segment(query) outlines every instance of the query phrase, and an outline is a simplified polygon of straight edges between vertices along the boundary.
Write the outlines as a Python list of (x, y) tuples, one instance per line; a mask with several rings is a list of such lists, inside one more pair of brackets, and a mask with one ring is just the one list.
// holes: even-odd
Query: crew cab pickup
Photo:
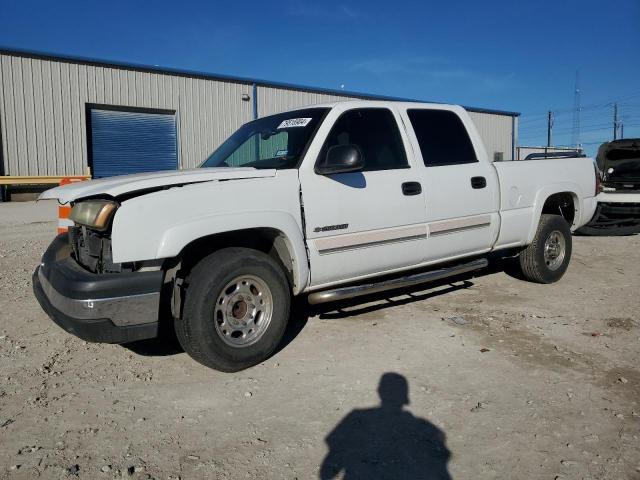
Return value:
[(123, 343), (157, 336), (161, 326), (171, 325), (185, 351), (202, 364), (224, 371), (235, 371), (265, 360), (280, 342), (289, 318), (292, 296), (306, 296), (310, 303), (330, 302), (476, 270), (487, 266), (487, 254), (497, 250), (516, 257), (523, 276), (537, 283), (554, 283), (565, 273), (571, 256), (572, 231), (590, 220), (596, 208), (596, 174), (593, 160), (585, 158), (491, 163), (469, 114), (460, 106), (374, 101), (348, 101), (299, 109), (257, 119), (242, 126), (196, 169), (131, 175), (72, 184), (43, 192), (40, 198), (71, 204), (74, 226), (54, 240), (33, 276), (34, 292), (44, 310), (62, 328), (88, 341)]

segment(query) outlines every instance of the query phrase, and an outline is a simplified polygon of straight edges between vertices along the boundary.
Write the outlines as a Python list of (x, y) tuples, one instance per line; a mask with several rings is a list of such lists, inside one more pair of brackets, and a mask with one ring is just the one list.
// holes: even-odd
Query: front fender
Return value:
[(292, 261), (294, 281), (294, 295), (306, 288), (309, 276), (309, 269), (306, 254), (306, 250), (302, 233), (295, 219), (287, 212), (258, 211), (249, 213), (215, 215), (175, 225), (165, 232), (157, 244), (155, 258), (168, 258), (177, 256), (188, 244), (197, 239), (215, 234), (255, 228), (270, 228), (280, 231), (284, 236)]
[(154, 192), (124, 200), (114, 215), (112, 230), (112, 247), (113, 261), (117, 263), (132, 262), (175, 257), (191, 242), (210, 235), (254, 228), (270, 228), (281, 232), (292, 260), (295, 286), (294, 293), (305, 288), (308, 281), (309, 271), (303, 237), (297, 171), (280, 171), (275, 177), (237, 180), (222, 182), (205, 182)]
[(195, 240), (211, 235), (255, 228), (268, 228), (278, 230), (283, 234), (291, 259), (294, 284), (294, 294), (300, 293), (308, 284), (309, 270), (304, 241), (301, 229), (293, 216), (286, 212), (278, 211), (257, 211), (241, 213), (208, 215), (173, 223), (162, 229), (157, 228), (157, 222), (150, 222), (146, 230), (139, 224), (145, 222), (144, 217), (130, 216), (124, 217), (123, 212), (118, 212), (120, 218), (114, 223), (112, 248), (114, 262), (122, 262), (176, 257), (187, 245)]

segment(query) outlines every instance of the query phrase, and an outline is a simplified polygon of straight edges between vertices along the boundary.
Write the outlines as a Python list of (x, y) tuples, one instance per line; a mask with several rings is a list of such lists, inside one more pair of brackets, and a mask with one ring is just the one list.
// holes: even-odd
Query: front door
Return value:
[[(413, 265), (421, 261), (426, 238), (425, 215), (425, 197), (419, 184), (420, 178), (411, 154), (407, 154), (408, 140), (404, 131), (398, 127), (398, 115), (388, 108), (362, 108), (346, 110), (338, 106), (331, 111), (323, 126), (332, 125), (318, 131), (316, 149), (311, 149), (300, 171), (307, 243), (311, 260), (311, 286), (315, 287)], [(357, 144), (363, 155), (365, 166), (363, 171), (323, 176), (314, 172), (315, 161), (326, 154), (329, 147), (341, 144)]]

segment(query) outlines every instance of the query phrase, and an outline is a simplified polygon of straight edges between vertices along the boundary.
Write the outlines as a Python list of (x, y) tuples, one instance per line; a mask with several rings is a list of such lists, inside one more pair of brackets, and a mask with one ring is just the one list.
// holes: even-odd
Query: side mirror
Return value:
[(360, 171), (364, 168), (364, 161), (362, 153), (360, 149), (357, 145), (349, 144), (344, 145), (335, 145), (329, 148), (325, 158), (320, 160), (315, 169), (316, 173), (322, 175), (327, 175)]

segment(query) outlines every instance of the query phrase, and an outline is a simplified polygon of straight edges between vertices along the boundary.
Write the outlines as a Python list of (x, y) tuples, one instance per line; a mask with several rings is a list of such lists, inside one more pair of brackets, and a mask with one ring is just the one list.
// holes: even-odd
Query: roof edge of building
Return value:
[[(398, 97), (308, 86), (246, 77), (167, 67), (112, 60), (108, 60), (86, 57), (7, 47), (0, 45), (0, 54), (74, 63), (106, 67), (113, 67), (130, 70), (189, 77), (223, 81), (268, 87), (272, 87), (316, 93), (354, 97), (364, 99), (411, 102), (432, 103), (445, 103), (425, 100)], [(493, 114), (514, 117), (520, 116), (519, 112), (508, 111), (478, 107), (462, 106), (467, 110), (472, 112)]]

